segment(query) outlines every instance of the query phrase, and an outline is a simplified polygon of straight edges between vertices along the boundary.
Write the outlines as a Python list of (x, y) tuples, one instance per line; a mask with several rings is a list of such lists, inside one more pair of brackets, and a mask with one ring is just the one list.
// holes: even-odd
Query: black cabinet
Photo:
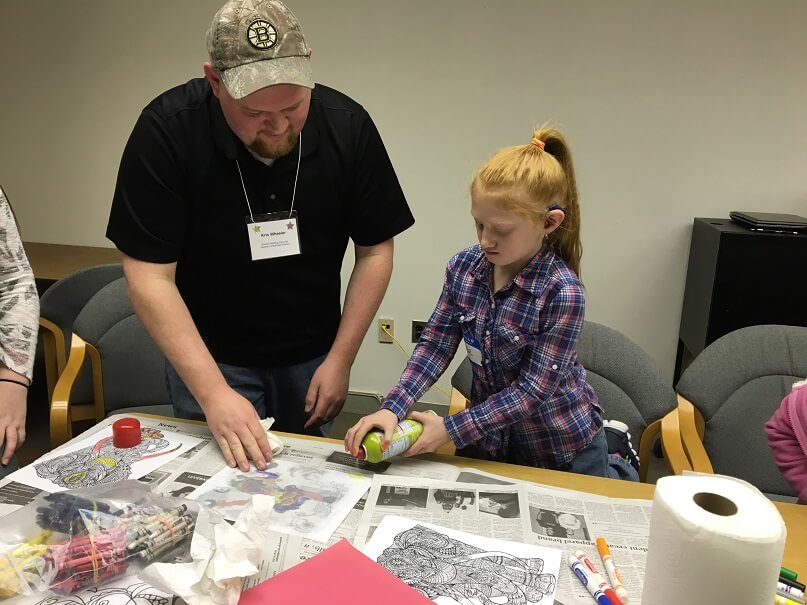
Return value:
[(674, 378), (676, 383), (684, 366), (706, 346), (724, 334), (749, 325), (776, 324), (807, 326), (807, 235), (753, 231), (728, 219), (695, 218), (694, 222), (681, 320)]

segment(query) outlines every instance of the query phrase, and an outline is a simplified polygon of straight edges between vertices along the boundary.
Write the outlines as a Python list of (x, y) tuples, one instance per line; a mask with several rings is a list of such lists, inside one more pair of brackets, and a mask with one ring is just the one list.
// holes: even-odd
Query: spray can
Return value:
[[(423, 432), (423, 424), (411, 419), (406, 419), (398, 423), (393, 432), (390, 444), (386, 451), (381, 449), (384, 436), (383, 431), (375, 430), (368, 432), (362, 441), (357, 458), (373, 463), (377, 463), (402, 453), (414, 444)], [(436, 416), (435, 411), (429, 410), (426, 413)]]

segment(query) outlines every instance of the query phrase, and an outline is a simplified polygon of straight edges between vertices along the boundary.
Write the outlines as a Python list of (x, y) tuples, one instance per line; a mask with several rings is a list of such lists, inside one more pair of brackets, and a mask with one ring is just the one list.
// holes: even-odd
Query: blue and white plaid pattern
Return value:
[(399, 381), (382, 405), (402, 418), (446, 369), (464, 336), (471, 336), (481, 345), (482, 365), (473, 365), (471, 408), (446, 418), (445, 425), (455, 445), (460, 448), (476, 441), (497, 459), (538, 467), (563, 468), (589, 443), (602, 426), (601, 409), (592, 388), (587, 384), (585, 370), (577, 361), (575, 346), (583, 324), (585, 301), (582, 286), (574, 272), (549, 248), (542, 249), (508, 286), (493, 295), (491, 289), (493, 267), (477, 245), (460, 252), (449, 261), (439, 301)]

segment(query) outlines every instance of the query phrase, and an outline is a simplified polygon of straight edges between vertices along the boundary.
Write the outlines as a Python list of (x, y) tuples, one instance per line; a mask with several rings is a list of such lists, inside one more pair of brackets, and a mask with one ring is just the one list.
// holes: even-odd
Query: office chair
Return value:
[[(52, 400), (55, 385), (66, 364), (68, 350), (70, 346), (73, 322), (88, 300), (104, 286), (110, 282), (123, 276), (122, 266), (118, 263), (95, 266), (77, 271), (58, 280), (45, 291), (40, 298), (40, 334), (42, 343), (48, 398), (48, 402)], [(85, 401), (91, 399), (91, 385), (88, 379), (74, 389), (74, 398)]]
[(794, 493), (776, 466), (764, 434), (764, 424), (774, 413), (794, 382), (807, 378), (807, 328), (781, 325), (759, 325), (739, 329), (723, 336), (702, 350), (683, 373), (676, 386), (681, 436), (689, 465), (695, 471), (731, 475), (745, 480), (773, 497), (794, 497)]
[[(578, 360), (586, 370), (587, 380), (596, 393), (607, 419), (619, 420), (627, 424), (633, 438), (639, 438), (640, 480), (646, 482), (648, 466), (655, 437), (662, 433), (662, 419), (669, 414), (675, 415), (676, 405), (676, 395), (669, 382), (646, 352), (620, 332), (603, 325), (586, 321), (581, 331), (577, 345)], [(452, 377), (452, 393), (450, 413), (464, 409), (468, 403), (473, 373), (467, 357)], [(680, 440), (672, 439), (670, 448), (680, 448)], [(667, 430), (675, 435), (675, 426), (668, 421)]]
[[(587, 380), (594, 390), (603, 409), (605, 419), (619, 420), (627, 425), (633, 439), (639, 439), (640, 481), (645, 482), (655, 438), (661, 434), (663, 447), (667, 445), (662, 434), (662, 420), (669, 415), (675, 415), (676, 405), (676, 396), (668, 378), (663, 374), (654, 361), (644, 350), (622, 333), (609, 327), (590, 321), (585, 321), (577, 345), (578, 360), (586, 370)], [(673, 441), (670, 447), (675, 448), (677, 442)]]
[[(50, 425), (52, 446), (57, 447), (72, 437), (72, 421), (82, 418), (93, 419), (97, 422), (112, 413), (120, 414), (142, 412), (173, 417), (173, 410), (166, 385), (164, 357), (135, 314), (127, 293), (125, 278), (119, 278), (104, 286), (89, 300), (73, 322), (71, 348), (66, 366), (55, 387), (51, 405)], [(87, 403), (74, 403), (71, 396), (80, 376), (89, 372), (92, 386), (92, 400)]]
[(448, 415), (464, 410), (470, 403), (473, 374), (470, 360), (466, 357), (457, 368), (451, 378), (451, 384), (452, 388)]

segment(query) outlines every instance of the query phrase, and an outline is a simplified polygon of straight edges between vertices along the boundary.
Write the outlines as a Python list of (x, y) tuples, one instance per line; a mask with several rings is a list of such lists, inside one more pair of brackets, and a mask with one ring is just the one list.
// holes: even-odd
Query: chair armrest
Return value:
[[(463, 410), (467, 407), (468, 402), (462, 394), (456, 389), (452, 387), (449, 409), (447, 415), (452, 415)], [(450, 442), (438, 448), (437, 453), (451, 455), (455, 454), (456, 449), (453, 443)]]
[(461, 411), (465, 410), (468, 406), (469, 402), (460, 391), (455, 388), (452, 388), (449, 408), (448, 415), (452, 415)]
[(52, 400), (54, 388), (58, 379), (66, 364), (66, 356), (64, 348), (64, 334), (61, 328), (53, 322), (40, 316), (39, 323), (41, 330), (41, 336), (43, 344), (44, 361), (48, 396), (48, 401)]
[(62, 373), (55, 385), (50, 407), (50, 435), (52, 448), (58, 447), (72, 438), (72, 417), (70, 399), (72, 390), (84, 363), (86, 352), (86, 343), (78, 336), (73, 334), (72, 338), (70, 355)]
[(703, 417), (690, 401), (678, 394), (678, 412), (682, 442), (694, 471), (713, 474), (714, 470), (709, 457), (703, 445), (702, 437), (705, 425)]
[(639, 448), (639, 458), (640, 462), (639, 475), (640, 482), (646, 482), (654, 439), (660, 433), (662, 424), (662, 419), (658, 419), (647, 426), (640, 437)]
[(662, 447), (667, 463), (674, 474), (679, 475), (688, 470), (693, 470), (683, 445), (680, 428), (678, 409), (671, 411), (661, 419), (661, 431)]

